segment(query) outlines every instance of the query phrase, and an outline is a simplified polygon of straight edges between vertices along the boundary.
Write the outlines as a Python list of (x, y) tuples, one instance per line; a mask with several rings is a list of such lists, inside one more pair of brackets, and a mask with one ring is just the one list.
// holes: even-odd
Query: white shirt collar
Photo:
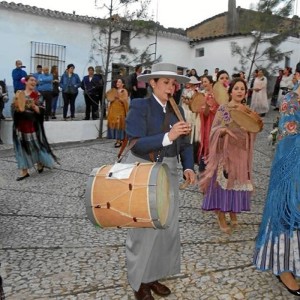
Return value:
[(165, 104), (162, 104), (160, 100), (156, 97), (154, 93), (152, 94), (156, 101), (160, 104), (163, 109), (163, 112), (166, 113), (166, 105), (168, 104), (163, 105)]

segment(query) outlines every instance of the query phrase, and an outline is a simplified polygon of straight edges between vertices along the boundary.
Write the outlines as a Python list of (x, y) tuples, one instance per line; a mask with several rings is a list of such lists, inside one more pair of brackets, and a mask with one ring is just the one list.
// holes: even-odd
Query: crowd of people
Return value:
[[(152, 292), (164, 297), (170, 294), (171, 290), (159, 281), (163, 278), (180, 272), (180, 241), (178, 217), (179, 213), (179, 181), (177, 171), (178, 160), (182, 165), (183, 177), (188, 185), (198, 183), (200, 192), (204, 194), (202, 210), (212, 212), (222, 233), (230, 234), (239, 229), (238, 214), (251, 208), (250, 201), (254, 188), (252, 173), (254, 146), (257, 133), (262, 129), (262, 119), (269, 110), (267, 94), (267, 79), (262, 70), (256, 70), (248, 87), (244, 71), (230, 76), (226, 70), (216, 68), (211, 76), (206, 68), (200, 77), (194, 68), (183, 75), (179, 74), (176, 65), (167, 63), (157, 63), (152, 66), (152, 70), (142, 72), (142, 66), (136, 66), (134, 73), (125, 78), (117, 78), (112, 87), (105, 95), (108, 102), (107, 123), (107, 138), (115, 140), (114, 147), (119, 148), (127, 139), (131, 145), (126, 162), (164, 162), (170, 170), (170, 182), (174, 194), (168, 218), (168, 225), (166, 229), (136, 228), (127, 231), (126, 249), (128, 280), (137, 300), (153, 299)], [(256, 244), (253, 263), (260, 270), (271, 270), (292, 294), (300, 296), (300, 288), (294, 277), (300, 276), (299, 252), (300, 248), (299, 227), (299, 164), (297, 160), (299, 131), (300, 113), (299, 100), (300, 62), (293, 76), (291, 68), (286, 67), (276, 80), (272, 101), (272, 105), (282, 113), (279, 123), (279, 141), (272, 168), (266, 204)], [(51, 68), (38, 66), (37, 73), (32, 75), (25, 74), (20, 60), (13, 71), (15, 95), (13, 102), (13, 140), (17, 164), (20, 171), (19, 181), (29, 177), (29, 169), (35, 166), (40, 174), (46, 167), (51, 169), (58, 160), (51, 150), (44, 131), (43, 122), (55, 117), (58, 89), (61, 88), (64, 100), (63, 119), (67, 120), (69, 107), (72, 120), (75, 116), (75, 101), (80, 87), (84, 90), (86, 109), (85, 120), (98, 118), (99, 98), (103, 84), (93, 67), (88, 67), (88, 75), (81, 80), (70, 63), (59, 81), (56, 66)], [(258, 123), (259, 130), (253, 131), (236, 120), (232, 112), (237, 110), (254, 113), (254, 121)], [(180, 94), (179, 101), (175, 101), (175, 94)], [(0, 98), (6, 91), (0, 91)], [(195, 173), (195, 164), (198, 169)]]
[[(73, 120), (75, 117), (75, 102), (80, 88), (84, 91), (85, 107), (86, 107), (84, 120), (88, 120), (91, 118), (94, 120), (99, 118), (99, 105), (102, 100), (103, 87), (104, 83), (103, 76), (101, 73), (96, 73), (94, 67), (89, 66), (87, 70), (89, 75), (84, 76), (82, 80), (78, 74), (74, 72), (76, 66), (72, 63), (67, 65), (67, 67), (61, 75), (59, 73), (58, 66), (55, 65), (49, 66), (36, 65), (36, 72), (32, 74), (36, 81), (36, 91), (38, 92), (40, 105), (45, 106), (45, 112), (44, 117), (45, 121), (49, 121), (51, 119), (57, 119), (56, 114), (59, 95), (61, 91), (63, 102), (63, 120), (67, 121), (69, 119)], [(27, 74), (21, 60), (16, 60), (16, 69), (13, 69), (12, 74), (14, 93), (25, 88), (25, 83), (24, 81)]]
[[(267, 80), (262, 70), (255, 70), (253, 80), (248, 88), (244, 72), (236, 73), (231, 79), (227, 71), (216, 68), (216, 74), (210, 76), (206, 69), (201, 77), (193, 70), (185, 75), (176, 74), (176, 67), (170, 64), (158, 63), (152, 67), (152, 73), (138, 75), (137, 80), (147, 83), (151, 89), (150, 97), (132, 99), (126, 119), (125, 131), (130, 141), (135, 141), (128, 161), (141, 161), (168, 162), (171, 169), (173, 156), (179, 156), (183, 167), (183, 175), (188, 183), (196, 182), (194, 166), (199, 164), (199, 190), (204, 193), (202, 208), (205, 211), (213, 211), (221, 231), (228, 235), (239, 228), (237, 214), (251, 209), (250, 201), (254, 188), (252, 173), (254, 146), (257, 133), (262, 129), (262, 119), (269, 110), (267, 95)], [(280, 140), (272, 169), (270, 185), (266, 207), (256, 245), (253, 263), (261, 270), (272, 270), (290, 293), (300, 296), (300, 289), (295, 277), (300, 275), (298, 259), (295, 253), (299, 253), (300, 246), (297, 229), (300, 225), (299, 214), (299, 202), (298, 165), (293, 159), (297, 154), (298, 127), (299, 87), (295, 84), (295, 92), (286, 94), (280, 101), (281, 120), (280, 125)], [(174, 202), (176, 208), (172, 223), (167, 230), (139, 229), (132, 229), (128, 231), (126, 247), (128, 278), (136, 299), (153, 299), (152, 292), (164, 297), (170, 294), (171, 290), (159, 281), (164, 277), (178, 273), (179, 263), (178, 244), (178, 199), (176, 195)], [(253, 131), (245, 127), (233, 117), (232, 111), (239, 109), (252, 113), (259, 130)], [(169, 104), (178, 87), (178, 83), (182, 85), (179, 107), (185, 117), (183, 121), (176, 118), (176, 113)], [(172, 186), (177, 196), (178, 179), (172, 178)], [(296, 84), (300, 78), (300, 63), (296, 72)], [(229, 224), (225, 214), (229, 213)]]

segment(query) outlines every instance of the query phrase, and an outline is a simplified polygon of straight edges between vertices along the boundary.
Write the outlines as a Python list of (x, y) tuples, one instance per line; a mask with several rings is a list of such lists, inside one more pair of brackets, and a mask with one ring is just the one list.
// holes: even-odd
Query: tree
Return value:
[(248, 76), (249, 81), (252, 71), (254, 65), (257, 68), (262, 68), (272, 73), (276, 68), (276, 64), (283, 60), (284, 56), (288, 53), (281, 52), (278, 46), (290, 36), (295, 36), (298, 26), (298, 22), (295, 18), (289, 19), (288, 18), (292, 11), (294, 0), (260, 0), (256, 8), (257, 12), (248, 13), (248, 18), (243, 19), (243, 23), (240, 29), (240, 32), (248, 33), (252, 36), (252, 41), (249, 46), (242, 46), (235, 42), (231, 42), (231, 47), (232, 55), (239, 56), (239, 62), (243, 71), (246, 71), (250, 63), (250, 66)]
[[(161, 58), (153, 57), (151, 46), (154, 44), (150, 43), (142, 50), (132, 47), (130, 42), (134, 39), (138, 39), (143, 36), (145, 37), (158, 31), (158, 24), (150, 20), (147, 12), (151, 0), (95, 0), (95, 4), (101, 11), (106, 13), (106, 17), (99, 19), (93, 29), (93, 38), (91, 46), (90, 62), (103, 66), (103, 72), (104, 86), (102, 99), (102, 103), (105, 104), (105, 98), (106, 88), (111, 79), (112, 69), (112, 63), (117, 62), (124, 66), (140, 64), (147, 66), (152, 64)], [(103, 124), (103, 114), (104, 108), (101, 104), (99, 134), (99, 138), (102, 138)]]

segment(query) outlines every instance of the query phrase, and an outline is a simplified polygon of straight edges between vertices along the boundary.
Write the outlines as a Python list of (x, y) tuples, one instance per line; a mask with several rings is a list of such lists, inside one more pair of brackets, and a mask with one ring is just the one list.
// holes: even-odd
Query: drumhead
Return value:
[(196, 113), (200, 112), (202, 107), (204, 106), (205, 108), (205, 97), (202, 93), (196, 92), (193, 96), (191, 100), (190, 107), (191, 111), (195, 113)]
[(158, 228), (166, 228), (168, 224), (167, 223), (169, 212), (170, 202), (171, 197), (173, 197), (173, 191), (172, 193), (169, 177), (170, 179), (170, 172), (168, 166), (165, 164), (156, 163), (151, 170), (151, 174), (149, 180), (149, 203), (151, 218), (155, 227)]
[(217, 81), (213, 86), (213, 91), (214, 97), (217, 103), (220, 105), (228, 103), (229, 99), (229, 95), (227, 90), (225, 86), (221, 82)]
[(90, 174), (87, 181), (85, 196), (85, 203), (87, 215), (89, 220), (96, 226), (103, 227), (97, 220), (95, 217), (93, 209), (92, 196), (93, 187), (95, 179), (96, 174), (103, 168), (106, 166), (102, 166), (101, 168), (94, 168)]
[(261, 123), (255, 120), (249, 115), (238, 110), (231, 110), (230, 113), (233, 120), (240, 126), (244, 128), (249, 132), (256, 133), (260, 131), (262, 127), (261, 128)]

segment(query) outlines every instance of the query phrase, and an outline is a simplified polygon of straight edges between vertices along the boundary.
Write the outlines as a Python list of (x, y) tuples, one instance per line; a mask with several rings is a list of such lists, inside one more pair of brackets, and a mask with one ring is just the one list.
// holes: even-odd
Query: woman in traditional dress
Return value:
[(280, 106), (280, 114), (278, 138), (277, 146), (271, 170), (270, 179), (266, 202), (258, 235), (256, 241), (256, 245), (254, 259), (254, 264), (259, 270), (264, 271), (270, 270), (283, 284), (288, 291), (293, 295), (300, 296), (300, 287), (295, 278), (300, 276), (300, 262), (299, 258), (300, 248), (300, 162), (300, 131), (299, 127), (300, 121), (300, 103), (299, 101), (300, 89), (299, 83), (300, 79), (300, 63), (298, 63), (296, 70), (296, 76), (298, 81), (293, 92), (286, 94)]
[(253, 111), (257, 112), (260, 116), (264, 117), (265, 115), (269, 110), (269, 105), (267, 95), (267, 79), (264, 75), (263, 71), (261, 69), (259, 70), (258, 71), (257, 76), (254, 81), (253, 90), (251, 101), (251, 105), (250, 107)]
[(215, 116), (211, 131), (209, 146), (209, 152), (206, 169), (200, 182), (200, 189), (205, 193), (202, 210), (212, 210), (216, 212), (218, 223), (221, 231), (230, 234), (233, 229), (228, 226), (225, 213), (229, 213), (232, 227), (236, 228), (238, 223), (236, 214), (241, 212), (250, 210), (250, 197), (253, 190), (252, 177), (252, 171), (253, 149), (255, 137), (255, 133), (249, 133), (242, 128), (231, 118), (230, 109), (245, 102), (245, 97), (247, 93), (247, 87), (245, 81), (240, 78), (232, 80), (228, 91), (231, 101), (227, 104), (220, 105)]
[(279, 89), (277, 101), (276, 106), (277, 110), (279, 110), (279, 108), (286, 94), (293, 89), (294, 85), (293, 83), (293, 79), (292, 68), (288, 67), (285, 67), (283, 71), (283, 74), (280, 81), (279, 85)]
[(54, 162), (57, 161), (55, 156), (52, 152), (46, 137), (43, 125), (44, 109), (38, 105), (39, 96), (35, 89), (36, 85), (36, 79), (32, 74), (25, 77), (25, 91), (17, 91), (12, 104), (13, 116), (13, 139), (15, 154), (20, 175), (16, 180), (19, 181), (29, 177), (28, 169), (37, 164), (37, 169), (39, 173), (43, 173), (44, 167), (51, 168), (54, 166)]
[(216, 112), (219, 106), (214, 97), (213, 90), (213, 80), (211, 76), (207, 75), (202, 77), (202, 86), (204, 90), (205, 104), (201, 107), (200, 116), (201, 131), (200, 138), (200, 146), (198, 152), (199, 170), (202, 171), (205, 169), (205, 161), (207, 158), (209, 151), (209, 140), (211, 128)]
[(116, 81), (116, 87), (113, 88), (106, 93), (106, 97), (109, 103), (107, 122), (107, 139), (117, 139), (114, 146), (117, 148), (121, 146), (122, 142), (125, 138), (125, 120), (128, 110), (129, 105), (128, 100), (128, 93), (125, 87), (125, 83), (124, 79), (120, 78)]
[(170, 183), (174, 196), (169, 213), (167, 229), (156, 229), (144, 228), (128, 230), (126, 248), (128, 279), (137, 300), (147, 299), (154, 300), (151, 291), (161, 296), (166, 296), (171, 293), (170, 289), (157, 281), (164, 277), (174, 275), (180, 272), (180, 238), (178, 218), (179, 211), (177, 162), (180, 154), (183, 171), (186, 180), (193, 184), (195, 180), (193, 152), (188, 136), (191, 130), (190, 124), (184, 121), (179, 121), (169, 103), (169, 98), (175, 92), (176, 81), (183, 84), (189, 81), (188, 77), (177, 74), (177, 66), (167, 63), (158, 63), (153, 65), (151, 74), (139, 75), (138, 79), (150, 84), (153, 93), (149, 99), (132, 99), (126, 122), (126, 130), (129, 141), (136, 141), (126, 162), (143, 162), (156, 161), (166, 163), (171, 172)]
[(195, 76), (191, 76), (190, 81), (186, 84), (181, 96), (181, 106), (183, 109), (186, 121), (191, 124), (192, 132), (191, 130), (190, 139), (190, 143), (193, 144), (194, 152), (194, 159), (196, 164), (198, 164), (197, 151), (199, 147), (200, 133), (200, 118), (198, 113), (194, 112), (190, 109), (191, 102), (193, 98), (198, 93), (198, 86), (200, 83)]

